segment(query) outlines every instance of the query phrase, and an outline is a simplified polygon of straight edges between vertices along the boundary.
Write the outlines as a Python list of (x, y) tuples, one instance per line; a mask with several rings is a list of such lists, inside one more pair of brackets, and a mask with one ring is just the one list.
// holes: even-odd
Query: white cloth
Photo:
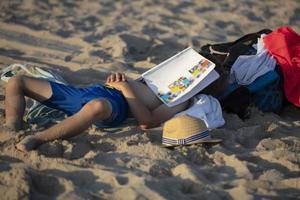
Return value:
[(193, 117), (203, 120), (208, 128), (210, 129), (217, 128), (225, 124), (225, 121), (222, 115), (222, 110), (219, 101), (215, 98), (209, 95), (200, 94), (195, 97), (194, 101), (195, 101), (193, 105), (189, 108), (188, 109), (177, 114), (175, 116), (185, 115), (186, 114)]
[(259, 77), (265, 74), (270, 71), (274, 70), (276, 65), (276, 61), (268, 52), (265, 48), (263, 42), (263, 38), (266, 34), (262, 34), (260, 38), (258, 38), (257, 47), (257, 51), (256, 55), (245, 55), (239, 56), (232, 66), (230, 73), (230, 83), (232, 83), (236, 82), (240, 85), (249, 85)]

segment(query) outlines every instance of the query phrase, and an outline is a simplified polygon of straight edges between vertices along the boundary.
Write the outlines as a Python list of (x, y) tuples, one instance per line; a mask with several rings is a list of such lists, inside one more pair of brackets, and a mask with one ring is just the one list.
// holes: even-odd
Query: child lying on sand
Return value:
[(29, 151), (34, 149), (42, 143), (58, 139), (62, 139), (72, 137), (81, 133), (93, 124), (99, 127), (109, 127), (116, 126), (123, 122), (129, 114), (136, 118), (140, 128), (145, 129), (158, 126), (163, 122), (171, 118), (177, 113), (186, 109), (190, 105), (188, 101), (173, 107), (168, 107), (160, 101), (150, 89), (142, 83), (137, 81), (127, 81), (124, 74), (116, 73), (109, 76), (105, 84), (97, 84), (84, 88), (77, 88), (70, 85), (65, 85), (41, 79), (34, 78), (22, 75), (11, 78), (8, 83), (6, 89), (5, 107), (6, 117), (6, 127), (14, 131), (22, 129), (23, 122), (22, 120), (25, 109), (25, 96), (32, 98), (50, 107), (64, 111), (69, 117), (60, 123), (34, 135), (25, 137), (21, 142), (16, 145), (16, 148), (21, 151)]

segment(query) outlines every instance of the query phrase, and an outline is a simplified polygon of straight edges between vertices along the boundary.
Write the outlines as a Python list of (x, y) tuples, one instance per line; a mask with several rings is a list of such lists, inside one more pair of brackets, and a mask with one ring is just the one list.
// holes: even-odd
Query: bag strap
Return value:
[[(223, 43), (215, 44), (207, 44), (201, 47), (200, 52), (198, 53), (207, 55), (210, 54), (213, 56), (212, 61), (216, 63), (216, 60), (223, 65), (224, 63), (229, 62), (226, 60), (233, 60), (234, 57), (235, 59), (244, 52), (237, 50), (241, 48), (245, 49), (247, 47), (251, 46), (255, 43), (256, 43), (261, 34), (267, 34), (271, 32), (271, 30), (269, 29), (263, 29), (257, 32), (247, 34), (236, 40), (232, 42)], [(228, 57), (230, 57), (233, 56), (232, 58), (228, 59)]]

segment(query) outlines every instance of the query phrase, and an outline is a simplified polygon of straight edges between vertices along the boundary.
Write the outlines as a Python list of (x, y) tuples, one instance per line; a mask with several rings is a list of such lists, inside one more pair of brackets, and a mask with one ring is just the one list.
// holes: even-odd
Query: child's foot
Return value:
[(7, 128), (6, 129), (12, 132), (19, 132), (17, 131), (22, 130), (21, 126), (7, 124), (3, 125)]
[(43, 143), (43, 142), (35, 137), (36, 136), (31, 135), (30, 136), (26, 136), (23, 140), (16, 145), (16, 148), (21, 151), (23, 152), (27, 152), (32, 150), (36, 148)]
[(7, 116), (6, 121), (6, 122), (4, 126), (8, 129), (12, 131), (17, 132), (22, 129), (23, 125), (23, 121), (21, 121), (15, 118), (8, 118)]
[(1, 126), (0, 129), (0, 142), (4, 142), (12, 138), (13, 137), (14, 137), (16, 132), (13, 130), (11, 130), (11, 129), (4, 126)]

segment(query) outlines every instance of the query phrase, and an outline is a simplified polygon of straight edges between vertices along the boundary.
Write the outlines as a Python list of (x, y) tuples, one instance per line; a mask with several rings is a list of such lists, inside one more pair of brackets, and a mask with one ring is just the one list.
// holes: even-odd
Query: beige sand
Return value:
[[(26, 154), (17, 152), (13, 146), (25, 135), (33, 132), (34, 126), (12, 137), (0, 133), (0, 199), (262, 199), (294, 199), (300, 196), (300, 110), (289, 106), (280, 115), (263, 113), (253, 108), (251, 119), (242, 122), (236, 115), (224, 114), (226, 121), (225, 126), (212, 132), (216, 137), (223, 139), (224, 143), (206, 147), (199, 145), (167, 149), (160, 146), (161, 128), (145, 132), (135, 128), (134, 121), (130, 120), (122, 127), (103, 130), (92, 128), (81, 135), (70, 140), (56, 141), (40, 146), (37, 150)], [(217, 1), (204, 0), (140, 1), (79, 1), (1, 0), (0, 5), (0, 61), (1, 69), (12, 63), (32, 62), (58, 71), (71, 83), (84, 85), (101, 81), (112, 71), (126, 72), (130, 78), (137, 78), (138, 74), (148, 69), (189, 45), (197, 48), (209, 42), (220, 42), (229, 41), (245, 34), (265, 28), (273, 29), (282, 25), (289, 25), (300, 33), (300, 5), (298, 0), (250, 1), (227, 0)], [(4, 120), (4, 90), (5, 84), (1, 83), (0, 99), (1, 125)]]

